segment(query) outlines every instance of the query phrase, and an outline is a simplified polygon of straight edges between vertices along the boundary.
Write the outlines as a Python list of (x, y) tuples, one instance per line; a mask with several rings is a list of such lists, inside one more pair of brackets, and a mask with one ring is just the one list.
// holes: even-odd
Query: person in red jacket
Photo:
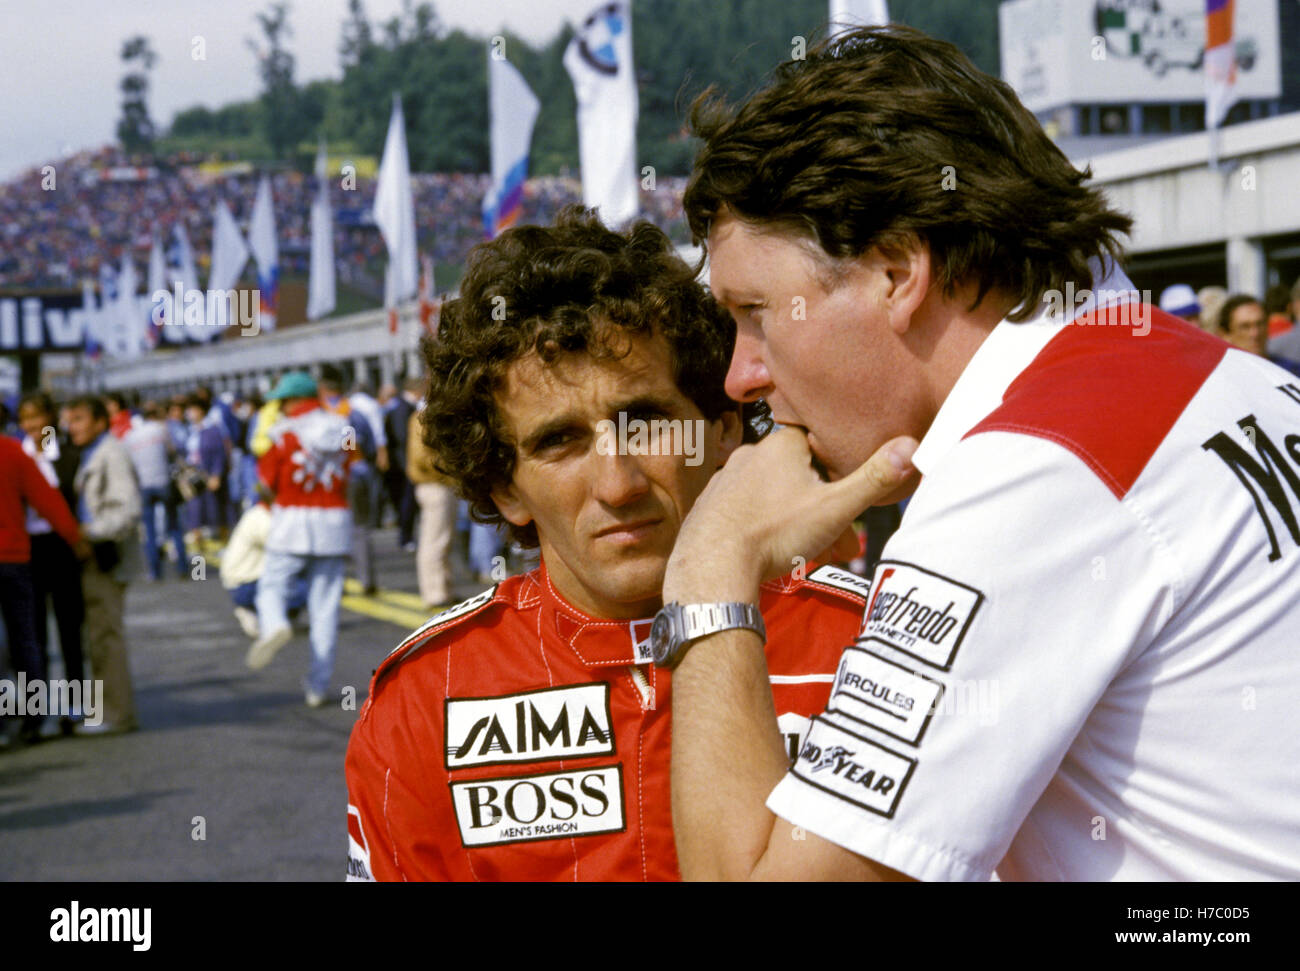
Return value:
[[(26, 526), (27, 506), (34, 508), (83, 560), (89, 555), (89, 546), (81, 536), (77, 522), (57, 488), (48, 482), (34, 460), (24, 452), (19, 441), (0, 436), (0, 519), (0, 610), (3, 614), (12, 668), (30, 681), (46, 678), (46, 673), (35, 630), (35, 601), (30, 563), (31, 545)], [(26, 740), (36, 740), (43, 714), (28, 712), (24, 717), (19, 733)]]
[[(593, 212), (573, 208), (552, 228), (526, 227), (508, 231), (475, 251), (459, 297), (444, 308), (440, 336), (423, 347), (431, 382), (422, 430), (440, 468), (458, 483), (479, 521), (506, 524), (516, 542), (541, 548), (541, 566), (452, 607), (409, 636), (377, 669), (347, 753), (349, 880), (678, 880), (669, 795), (671, 673), (652, 664), (649, 618), (659, 609), (663, 571), (680, 523), (715, 471), (742, 442), (742, 419), (722, 388), (734, 328), (658, 229), (644, 222), (622, 235), (605, 229)], [(762, 602), (773, 703), (792, 758), (811, 715), (826, 704), (840, 651), (858, 633), (867, 584), (848, 572), (793, 563), (794, 574), (765, 585)]]
[(337, 640), (338, 616), (347, 559), (351, 548), (352, 518), (347, 499), (349, 468), (355, 456), (355, 432), (344, 418), (321, 407), (315, 380), (305, 372), (285, 373), (268, 397), (283, 402), (282, 418), (270, 429), (271, 447), (259, 458), (259, 479), (274, 498), (262, 572), (256, 599), (260, 637), (251, 646), (245, 662), (254, 669), (265, 667), (292, 635), (287, 613), (291, 584), (296, 576), (307, 577), (312, 661), (304, 689), (307, 705), (317, 708), (326, 702)]

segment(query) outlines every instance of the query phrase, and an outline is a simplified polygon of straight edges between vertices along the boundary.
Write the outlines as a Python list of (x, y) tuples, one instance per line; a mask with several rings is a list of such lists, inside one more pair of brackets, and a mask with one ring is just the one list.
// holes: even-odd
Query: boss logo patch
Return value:
[(957, 650), (985, 596), (976, 589), (920, 567), (899, 561), (882, 560), (876, 570), (860, 636), (870, 635), (927, 664), (945, 671), (949, 670)]
[(608, 683), (566, 686), (488, 698), (447, 698), (445, 763), (447, 768), (543, 761), (610, 754), (615, 750), (610, 709), (610, 687)]
[(452, 783), (451, 791), (463, 846), (467, 848), (625, 831), (622, 769), (619, 765), (535, 775)]
[(869, 811), (891, 818), (916, 765), (916, 760), (903, 756), (817, 717), (791, 770), (794, 775), (806, 783)]
[(846, 648), (842, 656), (827, 710), (876, 728), (909, 743), (918, 743), (934, 713), (936, 703), (943, 691), (942, 685), (866, 649), (876, 639), (868, 638), (857, 645)]

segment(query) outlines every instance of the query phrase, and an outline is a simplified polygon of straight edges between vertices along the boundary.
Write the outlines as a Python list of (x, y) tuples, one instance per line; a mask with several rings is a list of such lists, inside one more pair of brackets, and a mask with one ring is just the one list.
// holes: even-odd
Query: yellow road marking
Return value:
[[(352, 578), (345, 578), (344, 588), (345, 593), (340, 602), (340, 606), (353, 612), (391, 623), (409, 631), (426, 624), (436, 612), (426, 610), (420, 596), (404, 591), (381, 589), (374, 596), (366, 595), (360, 582)], [(223, 547), (211, 540), (205, 540), (201, 545), (210, 564), (219, 569), (221, 559), (216, 555)]]

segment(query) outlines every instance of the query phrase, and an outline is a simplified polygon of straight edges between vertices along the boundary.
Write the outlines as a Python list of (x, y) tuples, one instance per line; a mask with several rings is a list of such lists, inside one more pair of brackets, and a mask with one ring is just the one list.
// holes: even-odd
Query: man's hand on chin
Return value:
[(918, 443), (906, 437), (888, 441), (859, 468), (842, 479), (826, 483), (815, 470), (806, 435), (801, 429), (787, 428), (775, 432), (757, 444), (738, 448), (701, 494), (682, 525), (665, 573), (663, 602), (755, 601), (760, 582), (789, 573), (800, 556), (806, 561), (815, 559), (843, 537), (858, 513), (905, 490), (915, 475), (910, 459)]

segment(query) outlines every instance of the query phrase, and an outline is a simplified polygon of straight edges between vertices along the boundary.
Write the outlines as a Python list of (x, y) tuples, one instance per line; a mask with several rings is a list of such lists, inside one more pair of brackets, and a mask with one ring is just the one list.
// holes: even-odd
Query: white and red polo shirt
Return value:
[(773, 812), (844, 847), (922, 880), (1131, 880), (1300, 879), (1300, 379), (1150, 306), (1133, 304), (1075, 318), (998, 324), (963, 372), (914, 456), (923, 478), (875, 574), (860, 638), (842, 657), (828, 709), (816, 719), (799, 757), (767, 801)]

